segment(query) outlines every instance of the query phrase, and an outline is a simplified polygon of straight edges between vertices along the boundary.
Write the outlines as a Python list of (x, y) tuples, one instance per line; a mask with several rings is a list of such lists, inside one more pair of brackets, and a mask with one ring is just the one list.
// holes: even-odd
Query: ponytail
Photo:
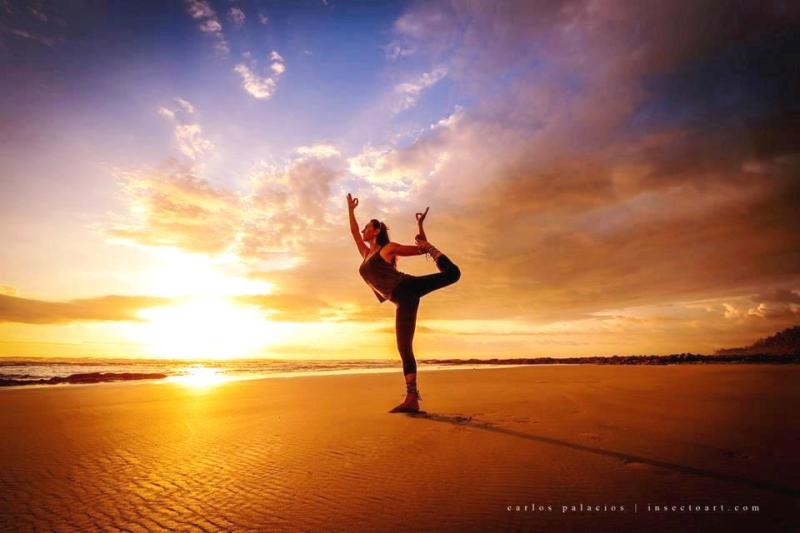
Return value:
[[(376, 243), (381, 246), (387, 245), (390, 241), (388, 230), (389, 229), (384, 222), (379, 221), (376, 219), (371, 220), (373, 227), (377, 229), (378, 233), (376, 239)], [(394, 264), (396, 264), (396, 257), (393, 257), (392, 262)]]
[(390, 240), (388, 233), (388, 228), (384, 222), (378, 222), (378, 234), (376, 240), (377, 243), (382, 246), (388, 244)]

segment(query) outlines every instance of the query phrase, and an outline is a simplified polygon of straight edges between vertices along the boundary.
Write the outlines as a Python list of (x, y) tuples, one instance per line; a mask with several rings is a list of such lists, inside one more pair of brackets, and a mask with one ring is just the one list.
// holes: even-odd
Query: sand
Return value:
[[(402, 373), (298, 377), (235, 382), (197, 389), (174, 383), (134, 383), (0, 390), (0, 530), (249, 531), (800, 531), (800, 401), (800, 368), (796, 365), (553, 366), (428, 372), (420, 365), (419, 385), (427, 415), (388, 414), (388, 410), (403, 398)], [(648, 511), (646, 505), (726, 505), (727, 511)], [(733, 511), (732, 505), (759, 506), (759, 511)]]

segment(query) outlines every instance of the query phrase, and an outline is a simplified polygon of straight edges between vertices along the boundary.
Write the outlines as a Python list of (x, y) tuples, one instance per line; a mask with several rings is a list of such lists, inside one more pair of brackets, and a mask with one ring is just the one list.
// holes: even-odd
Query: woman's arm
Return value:
[(386, 249), (389, 254), (395, 256), (408, 256), (423, 255), (424, 253), (419, 250), (418, 246), (414, 245), (403, 245), (395, 242), (391, 242), (385, 246)]
[(369, 251), (362, 239), (358, 224), (356, 220), (354, 212), (355, 208), (358, 204), (358, 198), (353, 198), (349, 192), (347, 198), (348, 204), (349, 220), (351, 233), (357, 245), (360, 254), (363, 259)]

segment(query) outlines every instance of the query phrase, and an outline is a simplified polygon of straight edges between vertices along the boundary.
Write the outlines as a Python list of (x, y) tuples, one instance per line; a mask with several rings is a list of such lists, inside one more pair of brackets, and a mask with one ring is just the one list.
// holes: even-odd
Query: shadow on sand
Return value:
[(800, 489), (769, 482), (731, 475), (674, 463), (667, 462), (649, 458), (563, 440), (540, 435), (531, 434), (501, 427), (489, 422), (482, 421), (468, 415), (456, 414), (440, 414), (421, 411), (417, 413), (405, 413), (407, 417), (423, 419), (507, 435), (528, 440), (566, 447), (573, 449), (619, 459), (626, 463), (636, 462), (687, 474), (699, 476), (727, 482), (742, 484), (750, 487), (793, 497), (800, 497)]

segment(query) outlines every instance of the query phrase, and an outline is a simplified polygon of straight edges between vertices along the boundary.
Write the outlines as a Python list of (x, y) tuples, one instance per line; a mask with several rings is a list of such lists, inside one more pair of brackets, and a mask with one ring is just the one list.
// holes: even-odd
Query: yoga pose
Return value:
[[(351, 231), (363, 260), (358, 271), (381, 303), (388, 300), (396, 305), (396, 327), (397, 345), (402, 359), (406, 388), (406, 399), (388, 412), (419, 412), (419, 403), (422, 399), (416, 385), (416, 362), (412, 347), (420, 298), (430, 292), (455, 283), (460, 277), (461, 271), (449, 258), (428, 242), (423, 229), (423, 223), (428, 211), (416, 214), (419, 230), (415, 245), (403, 245), (390, 241), (386, 225), (376, 219), (370, 220), (360, 232), (354, 212), (359, 200), (348, 193), (347, 200)], [(415, 276), (398, 271), (396, 267), (396, 256), (411, 256), (429, 254), (434, 260), (440, 272), (422, 276)]]

